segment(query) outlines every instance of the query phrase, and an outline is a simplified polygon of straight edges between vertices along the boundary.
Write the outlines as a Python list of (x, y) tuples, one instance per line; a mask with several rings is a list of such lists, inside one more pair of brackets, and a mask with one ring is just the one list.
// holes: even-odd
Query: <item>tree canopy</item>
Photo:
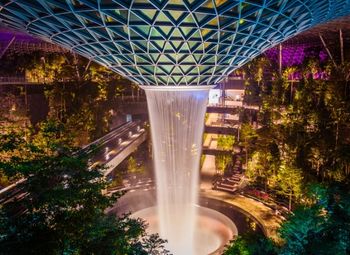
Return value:
[(42, 124), (38, 133), (25, 140), (22, 134), (13, 132), (0, 135), (0, 169), (9, 176), (16, 176), (27, 179), (18, 188), (20, 192), (16, 199), (3, 205), (0, 210), (0, 254), (142, 254), (168, 254), (163, 245), (164, 241), (156, 235), (149, 236), (146, 232), (146, 224), (138, 219), (131, 219), (127, 215), (119, 217), (105, 214), (105, 209), (113, 204), (121, 194), (111, 195), (103, 195), (101, 191), (106, 188), (106, 182), (101, 173), (101, 167), (89, 168), (86, 155), (77, 154), (75, 149), (71, 145), (69, 139), (65, 137), (64, 126), (54, 121), (49, 121)]

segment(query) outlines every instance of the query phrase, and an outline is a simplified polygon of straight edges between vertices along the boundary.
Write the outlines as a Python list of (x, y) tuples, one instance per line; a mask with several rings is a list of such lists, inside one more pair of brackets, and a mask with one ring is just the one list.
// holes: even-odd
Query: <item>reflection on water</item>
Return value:
[[(201, 208), (209, 208), (218, 212), (230, 219), (234, 224), (236, 228), (239, 235), (250, 233), (262, 235), (264, 234), (262, 225), (256, 221), (250, 214), (235, 206), (226, 202), (217, 199), (205, 197), (203, 193), (201, 197), (200, 195), (198, 206), (199, 204)], [(146, 191), (142, 189), (140, 190), (136, 190), (133, 192), (129, 192), (123, 196), (119, 199), (117, 204), (108, 211), (109, 214), (115, 214), (120, 216), (128, 212), (135, 213), (143, 211), (143, 209), (152, 208), (156, 207), (156, 195), (154, 190), (150, 190)], [(150, 219), (146, 218), (147, 221), (151, 224)], [(139, 217), (144, 218), (144, 216), (138, 216)], [(150, 213), (150, 215), (155, 215), (155, 214)], [(203, 252), (198, 254), (204, 254)], [(156, 219), (155, 216), (152, 217)]]
[[(194, 248), (195, 252), (190, 254), (202, 255), (215, 254), (220, 254), (223, 248), (232, 238), (238, 234), (237, 229), (235, 225), (228, 217), (221, 213), (212, 209), (203, 207), (196, 207), (198, 214), (197, 221), (195, 225), (194, 240)], [(156, 215), (160, 208), (154, 207), (148, 207), (150, 208), (143, 209), (132, 214), (131, 217), (144, 219), (149, 225), (147, 229), (149, 233), (159, 233), (159, 217)], [(182, 215), (178, 216), (171, 213), (171, 217), (176, 218)]]

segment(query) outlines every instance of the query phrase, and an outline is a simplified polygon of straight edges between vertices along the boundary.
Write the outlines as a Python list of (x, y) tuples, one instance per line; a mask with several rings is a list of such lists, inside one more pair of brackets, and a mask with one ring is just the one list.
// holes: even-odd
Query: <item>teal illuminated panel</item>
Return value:
[(0, 21), (8, 26), (25, 31), (33, 35), (58, 44), (89, 58), (109, 68), (141, 85), (173, 86), (178, 85), (185, 86), (212, 85), (217, 83), (234, 70), (266, 50), (287, 39), (315, 25), (350, 13), (350, 0), (254, 0), (250, 1), (234, 0), (68, 0), (0, 0)]

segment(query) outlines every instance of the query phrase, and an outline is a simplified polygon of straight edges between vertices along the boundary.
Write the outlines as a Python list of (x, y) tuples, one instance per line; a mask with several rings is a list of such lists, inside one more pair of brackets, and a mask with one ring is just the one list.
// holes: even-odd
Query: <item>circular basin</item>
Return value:
[[(194, 254), (197, 255), (220, 254), (224, 247), (232, 238), (238, 234), (236, 225), (225, 215), (215, 210), (209, 208), (198, 206), (197, 209), (197, 213), (198, 213), (194, 237), (192, 241), (193, 242)], [(147, 229), (147, 233), (153, 234), (160, 233), (159, 224), (157, 214), (157, 207), (153, 206), (137, 211), (130, 216), (134, 218), (140, 218), (146, 221), (149, 225)], [(180, 250), (176, 243), (167, 243), (165, 247), (171, 251)], [(161, 238), (167, 239), (166, 235)], [(172, 216), (176, 219), (176, 214)]]

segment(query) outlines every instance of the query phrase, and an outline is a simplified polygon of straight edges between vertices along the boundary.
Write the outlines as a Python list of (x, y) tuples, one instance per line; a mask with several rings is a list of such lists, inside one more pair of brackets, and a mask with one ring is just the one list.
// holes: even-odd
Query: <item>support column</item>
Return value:
[(281, 77), (282, 75), (282, 54), (283, 56), (282, 51), (282, 44), (279, 44), (279, 73)]

